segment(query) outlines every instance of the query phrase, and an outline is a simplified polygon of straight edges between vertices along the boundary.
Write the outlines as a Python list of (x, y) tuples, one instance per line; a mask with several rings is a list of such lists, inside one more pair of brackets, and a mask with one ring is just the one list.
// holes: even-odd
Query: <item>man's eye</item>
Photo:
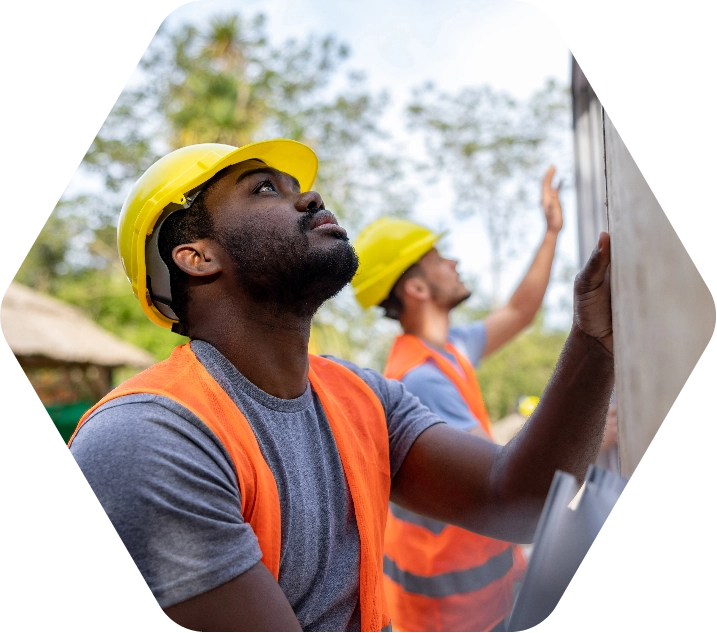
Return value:
[(268, 181), (263, 181), (256, 187), (255, 192), (260, 193), (266, 191), (272, 191), (276, 192), (276, 188), (272, 182)]

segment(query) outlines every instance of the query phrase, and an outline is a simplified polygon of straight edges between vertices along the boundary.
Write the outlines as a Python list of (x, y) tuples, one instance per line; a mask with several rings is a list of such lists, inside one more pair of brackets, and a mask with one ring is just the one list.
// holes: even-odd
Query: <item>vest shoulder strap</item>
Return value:
[(446, 343), (446, 348), (456, 359), (464, 374), (463, 376), (450, 361), (437, 351), (428, 346), (416, 336), (404, 333), (396, 338), (390, 351), (384, 374), (388, 377), (400, 380), (411, 370), (429, 359), (433, 360), (441, 371), (454, 385), (460, 393), (466, 404), (488, 435), (492, 437), (489, 416), (484, 402), (479, 384), (470, 361), (456, 348), (450, 343)]

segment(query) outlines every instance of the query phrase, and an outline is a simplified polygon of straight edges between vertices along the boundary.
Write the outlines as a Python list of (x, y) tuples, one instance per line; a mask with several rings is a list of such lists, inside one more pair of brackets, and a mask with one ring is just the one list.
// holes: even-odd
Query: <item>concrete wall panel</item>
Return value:
[(610, 120), (605, 114), (605, 134), (608, 214), (612, 245), (612, 303), (615, 343), (620, 459), (622, 475), (632, 474), (710, 339), (715, 327), (715, 308), (712, 296)]

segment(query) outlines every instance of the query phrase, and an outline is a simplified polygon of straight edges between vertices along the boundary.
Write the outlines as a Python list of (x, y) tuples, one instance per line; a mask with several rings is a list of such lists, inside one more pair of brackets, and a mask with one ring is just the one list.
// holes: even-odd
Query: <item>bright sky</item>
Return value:
[[(351, 48), (350, 67), (366, 71), (370, 87), (376, 90), (388, 89), (392, 96), (392, 107), (385, 119), (398, 141), (421, 151), (420, 140), (403, 129), (400, 113), (410, 94), (411, 88), (432, 79), (439, 88), (453, 91), (464, 86), (487, 84), (524, 98), (543, 85), (546, 78), (554, 77), (567, 85), (569, 76), (569, 52), (563, 39), (551, 21), (534, 6), (522, 2), (486, 0), (444, 0), (440, 3), (423, 0), (363, 0), (359, 2), (319, 0), (203, 0), (183, 5), (167, 18), (170, 25), (203, 20), (218, 13), (242, 12), (246, 16), (261, 12), (268, 17), (268, 32), (274, 44), (292, 37), (303, 39), (310, 34), (322, 35), (333, 33)], [(461, 261), (461, 272), (480, 278), (484, 289), (489, 289), (487, 242), (479, 217), (457, 222), (451, 215), (450, 207), (454, 194), (450, 187), (419, 185), (420, 199), (416, 218), (433, 227), (441, 226), (452, 230), (443, 247)], [(561, 262), (571, 264), (576, 261), (576, 229), (574, 217), (574, 193), (569, 189), (562, 196), (567, 221), (559, 246)], [(536, 230), (529, 238), (522, 252), (507, 268), (503, 281), (504, 293), (508, 295), (523, 274), (541, 238), (540, 224), (536, 222)], [(568, 327), (570, 314), (558, 308), (560, 296), (565, 299), (566, 285), (552, 284), (547, 300), (549, 324)], [(540, 218), (539, 185), (536, 181), (536, 217)]]
[(328, 0), (204, 0), (179, 7), (167, 20), (175, 24), (235, 10), (248, 14), (262, 12), (269, 17), (268, 25), (272, 39), (303, 38), (308, 34), (334, 33), (352, 47), (352, 66), (368, 71), (372, 87), (389, 88), (399, 101), (408, 94), (410, 87), (430, 79), (448, 88), (488, 83), (519, 96), (526, 96), (541, 85), (547, 75), (567, 80), (569, 65), (569, 54), (565, 43), (553, 25), (538, 9), (526, 3), (502, 0), (444, 0), (440, 2), (421, 0), (363, 0), (359, 2)]

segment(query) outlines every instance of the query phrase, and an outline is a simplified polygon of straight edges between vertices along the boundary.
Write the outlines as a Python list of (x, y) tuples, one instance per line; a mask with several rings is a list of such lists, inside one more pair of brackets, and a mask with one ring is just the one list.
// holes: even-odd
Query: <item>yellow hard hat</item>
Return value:
[(384, 217), (373, 222), (363, 230), (354, 243), (360, 264), (357, 272), (353, 279), (352, 284), (356, 298), (364, 309), (380, 304), (389, 294), (394, 285), (406, 270), (421, 259), (444, 233), (435, 233), (423, 226), (408, 220), (398, 218)]
[[(118, 248), (121, 261), (134, 293), (139, 300), (145, 313), (151, 321), (165, 328), (171, 328), (177, 319), (170, 306), (169, 272), (159, 255), (157, 235), (161, 224), (168, 215), (177, 210), (189, 207), (205, 183), (221, 170), (231, 165), (252, 159), (259, 159), (270, 167), (290, 175), (298, 180), (302, 192), (309, 190), (313, 185), (318, 169), (318, 159), (312, 149), (299, 142), (283, 139), (248, 144), (240, 148), (227, 145), (211, 143), (192, 145), (173, 151), (157, 161), (139, 178), (130, 191), (121, 210), (118, 226)], [(148, 276), (151, 284), (151, 298), (148, 286)]]

